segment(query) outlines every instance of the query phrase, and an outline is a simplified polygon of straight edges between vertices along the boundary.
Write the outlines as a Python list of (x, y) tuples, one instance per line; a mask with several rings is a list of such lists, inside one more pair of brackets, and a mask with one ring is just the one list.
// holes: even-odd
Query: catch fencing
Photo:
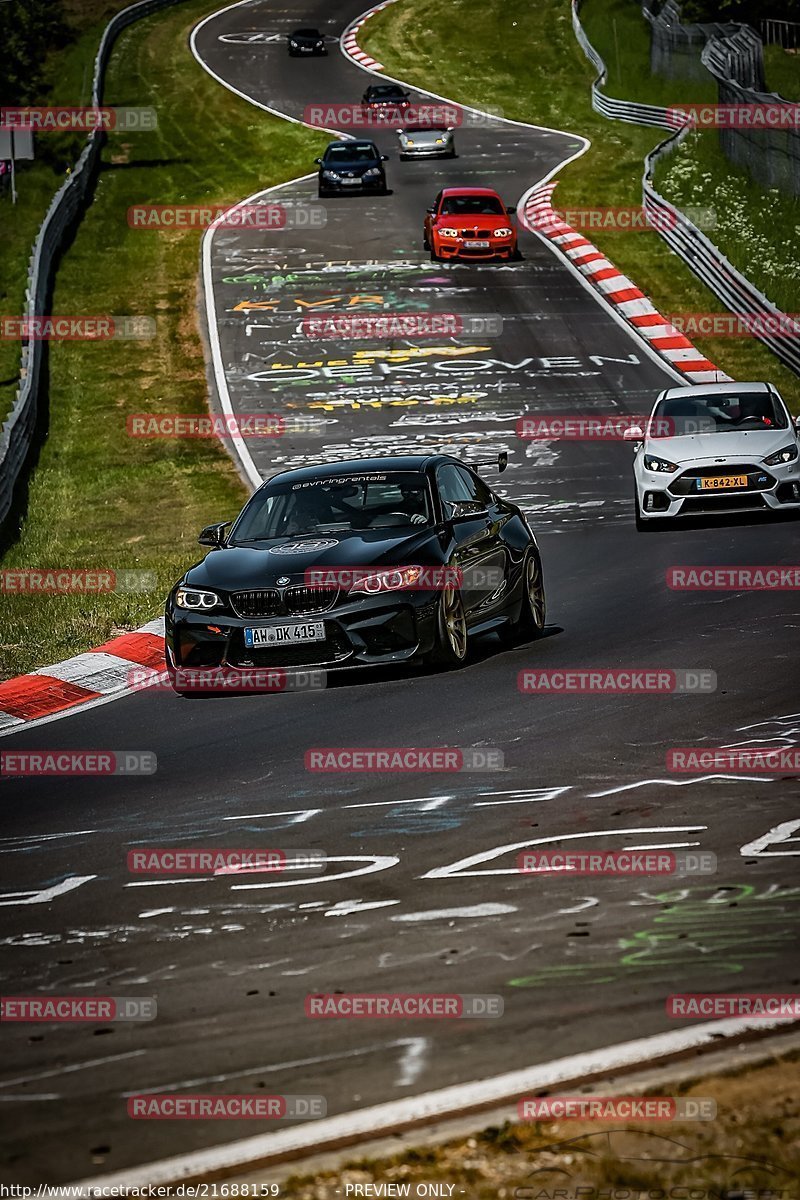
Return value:
[(673, 134), (647, 155), (642, 183), (643, 207), (655, 230), (671, 248), (712, 291), (730, 311), (740, 316), (766, 318), (755, 326), (759, 331), (755, 335), (786, 365), (800, 376), (800, 339), (772, 333), (768, 330), (791, 327), (791, 320), (756, 288), (686, 216), (657, 191), (654, 185), (654, 176), (657, 164), (676, 150), (693, 127), (688, 123), (676, 131), (674, 118), (669, 120), (667, 109), (656, 106), (632, 104), (603, 96), (599, 89), (607, 77), (605, 64), (586, 36), (579, 19), (578, 0), (572, 0), (573, 26), (579, 43), (599, 75), (592, 85), (592, 107), (606, 117), (629, 122), (663, 126), (673, 130)]
[[(105, 133), (96, 128), (91, 134), (70, 176), (54, 196), (37, 235), (29, 262), (25, 299), (24, 316), (29, 319), (47, 315), (59, 255), (83, 215), (98, 170)], [(13, 506), (15, 489), (26, 473), (45, 406), (47, 342), (29, 339), (22, 342), (20, 384), (10, 412), (0, 432), (0, 525), (6, 520)], [(102, 106), (106, 73), (114, 43), (121, 32), (130, 24), (161, 9), (178, 3), (182, 0), (141, 0), (115, 15), (105, 28), (94, 64), (92, 106)]]

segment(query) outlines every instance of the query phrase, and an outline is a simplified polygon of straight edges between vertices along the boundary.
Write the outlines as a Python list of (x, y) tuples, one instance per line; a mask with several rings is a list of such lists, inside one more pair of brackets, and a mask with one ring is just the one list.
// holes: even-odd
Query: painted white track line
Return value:
[(272, 1133), (260, 1134), (231, 1143), (102, 1176), (80, 1180), (75, 1187), (146, 1187), (225, 1178), (262, 1166), (283, 1162), (418, 1126), (422, 1126), (486, 1108), (517, 1097), (569, 1083), (573, 1087), (613, 1073), (709, 1047), (719, 1048), (722, 1040), (732, 1040), (754, 1030), (790, 1027), (795, 1021), (776, 1019), (733, 1018), (679, 1029), (556, 1060), (489, 1078), (393, 1101)]

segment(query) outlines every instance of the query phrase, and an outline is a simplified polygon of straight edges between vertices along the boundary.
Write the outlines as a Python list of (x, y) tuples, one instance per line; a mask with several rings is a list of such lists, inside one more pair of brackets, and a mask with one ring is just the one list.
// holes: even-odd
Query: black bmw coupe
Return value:
[(455, 668), (466, 659), (468, 636), (495, 630), (506, 643), (538, 636), (545, 627), (545, 597), (540, 556), (534, 535), (519, 507), (496, 494), (470, 466), (452, 457), (438, 454), (354, 460), (309, 466), (276, 475), (257, 489), (235, 521), (208, 526), (200, 535), (199, 543), (212, 548), (203, 561), (190, 568), (169, 594), (166, 607), (166, 658), (174, 687), (177, 673), (215, 668), (241, 673), (265, 668), (354, 667), (424, 660)]

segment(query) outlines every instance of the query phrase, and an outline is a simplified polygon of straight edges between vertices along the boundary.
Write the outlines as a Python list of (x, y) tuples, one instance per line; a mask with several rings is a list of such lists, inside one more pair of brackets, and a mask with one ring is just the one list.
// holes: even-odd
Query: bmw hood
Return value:
[(217, 588), (225, 591), (274, 586), (279, 578), (295, 584), (305, 582), (306, 572), (313, 570), (343, 570), (356, 567), (384, 567), (414, 562), (414, 556), (421, 553), (424, 562), (431, 562), (431, 545), (436, 540), (433, 529), (427, 528), (411, 533), (406, 529), (401, 532), (390, 529), (339, 532), (327, 534), (275, 538), (258, 544), (234, 546), (211, 550), (204, 560), (186, 571), (185, 582), (191, 586)]
[(726, 461), (736, 458), (758, 461), (787, 445), (796, 442), (791, 428), (780, 429), (760, 429), (707, 434), (693, 434), (662, 438), (651, 438), (646, 441), (646, 453), (679, 463), (703, 461), (711, 464), (721, 459)]

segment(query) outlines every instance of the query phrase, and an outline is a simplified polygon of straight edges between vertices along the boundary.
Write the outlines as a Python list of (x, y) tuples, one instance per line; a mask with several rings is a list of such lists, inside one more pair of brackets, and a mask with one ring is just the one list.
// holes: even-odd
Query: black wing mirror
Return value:
[(426, 210), (427, 213), (433, 215), (435, 214), (436, 210), (435, 206), (431, 206), (433, 207), (428, 207)]
[(198, 544), (205, 546), (210, 546), (215, 548), (219, 548), (225, 544), (225, 531), (232, 522), (226, 521), (206, 526), (201, 532), (198, 538)]
[(320, 158), (315, 158), (314, 160), (315, 164), (320, 165), (322, 165), (322, 159)]
[(389, 160), (389, 155), (385, 154), (380, 155), (380, 160), (384, 162)]
[(506, 206), (505, 210), (507, 214), (511, 214), (512, 215), (516, 213), (516, 207), (514, 206)]
[(488, 513), (480, 501), (455, 501), (453, 502), (445, 502), (445, 510), (448, 520), (453, 524), (477, 519), (488, 516)]

